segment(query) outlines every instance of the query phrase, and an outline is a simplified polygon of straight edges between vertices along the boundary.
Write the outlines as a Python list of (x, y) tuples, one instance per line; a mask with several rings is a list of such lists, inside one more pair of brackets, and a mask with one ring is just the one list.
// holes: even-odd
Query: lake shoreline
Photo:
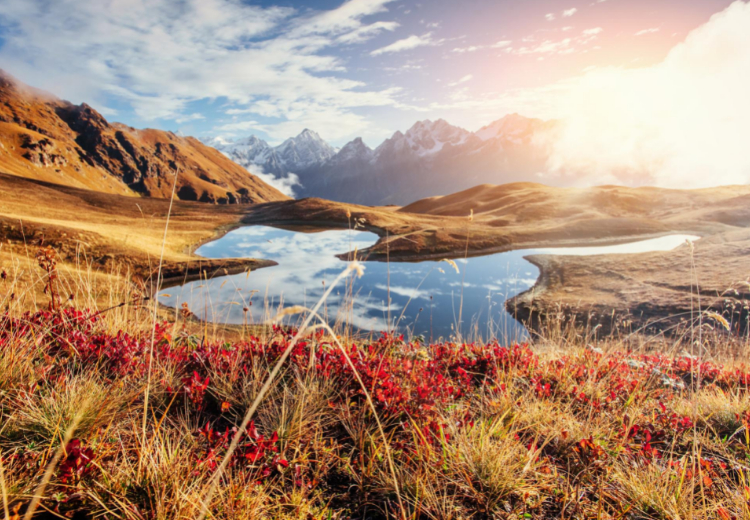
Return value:
[[(537, 287), (543, 275), (541, 269), (529, 279), (530, 272), (523, 265), (538, 266), (531, 258), (548, 251), (553, 255), (602, 255), (618, 252), (618, 245), (634, 245), (635, 251), (677, 247), (685, 237), (693, 240), (700, 237), (681, 235), (663, 235), (656, 237), (621, 237), (615, 240), (572, 240), (558, 241), (555, 248), (549, 241), (530, 247), (520, 243), (520, 248), (472, 255), (472, 264), (461, 267), (462, 277), (451, 283), (444, 279), (434, 286), (436, 276), (444, 277), (454, 271), (448, 267), (439, 270), (443, 275), (433, 274), (433, 280), (422, 286), (428, 275), (440, 266), (445, 257), (425, 255), (411, 257), (410, 261), (404, 261), (403, 257), (394, 257), (387, 271), (383, 271), (384, 257), (371, 262), (364, 254), (359, 260), (368, 260), (364, 278), (357, 281), (357, 291), (372, 296), (376, 286), (383, 292), (386, 275), (394, 287), (388, 298), (396, 294), (393, 304), (398, 308), (411, 302), (412, 298), (419, 299), (430, 293), (430, 310), (434, 294), (436, 304), (450, 306), (443, 296), (461, 288), (461, 300), (466, 308), (463, 315), (468, 321), (458, 320), (464, 325), (484, 330), (489, 324), (499, 325), (511, 317), (513, 322), (526, 326), (525, 320), (511, 312), (506, 303), (510, 299)], [(261, 225), (244, 227), (205, 245), (197, 253), (209, 259), (221, 259), (246, 255), (257, 258), (269, 255), (280, 268), (272, 273), (260, 273), (260, 279), (256, 275), (250, 283), (246, 282), (247, 277), (224, 278), (208, 284), (186, 284), (175, 301), (168, 303), (173, 309), (178, 303), (194, 297), (194, 291), (205, 294), (189, 301), (191, 310), (208, 322), (222, 321), (226, 323), (239, 320), (236, 309), (226, 306), (227, 301), (235, 299), (239, 302), (249, 289), (262, 289), (266, 287), (264, 309), (268, 304), (268, 296), (272, 307), (283, 299), (285, 306), (302, 304), (301, 296), (294, 291), (301, 287), (313, 289), (306, 295), (317, 300), (314, 287), (319, 287), (320, 279), (328, 279), (344, 269), (351, 253), (333, 254), (346, 248), (358, 249), (366, 253), (368, 245), (379, 237), (372, 233), (342, 229), (319, 228), (308, 225), (301, 229), (287, 223), (281, 227)], [(366, 299), (356, 302), (360, 313), (367, 314), (372, 302)], [(317, 282), (304, 276), (311, 266), (323, 265), (314, 272)], [(215, 292), (227, 284), (239, 293)], [(490, 290), (491, 300), (485, 301), (486, 295), (481, 294), (483, 286)], [(289, 286), (284, 280), (293, 273), (295, 283)], [(428, 303), (415, 300), (411, 306), (420, 308)], [(211, 301), (211, 309), (200, 307), (202, 301)], [(410, 295), (408, 300), (399, 300), (400, 293)], [(631, 255), (633, 251), (620, 247), (619, 251)], [(451, 317), (445, 316), (439, 320), (444, 325)], [(440, 329), (439, 333), (444, 336), (452, 332)], [(505, 331), (509, 330), (507, 324), (500, 327)], [(505, 252), (518, 254), (505, 257)], [(464, 300), (464, 280), (467, 294)], [(415, 289), (416, 281), (424, 276)], [(408, 272), (409, 280), (402, 278)], [(376, 295), (377, 298), (384, 298), (384, 294)], [(331, 236), (338, 237), (331, 243)], [(497, 316), (498, 309), (504, 309)], [(556, 249), (564, 250), (557, 254)]]

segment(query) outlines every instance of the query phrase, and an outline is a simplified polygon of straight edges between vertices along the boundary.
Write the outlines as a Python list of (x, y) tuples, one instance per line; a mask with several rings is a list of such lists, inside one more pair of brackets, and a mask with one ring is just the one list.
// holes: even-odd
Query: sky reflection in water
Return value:
[[(674, 235), (615, 246), (519, 250), (456, 261), (459, 269), (458, 273), (446, 262), (427, 261), (416, 263), (390, 262), (366, 262), (364, 276), (353, 280), (354, 305), (346, 311), (347, 282), (339, 282), (322, 311), (330, 321), (345, 320), (364, 332), (388, 330), (388, 289), (390, 285), (390, 320), (399, 330), (435, 340), (453, 336), (460, 320), (463, 337), (496, 337), (507, 340), (523, 339), (527, 333), (504, 309), (505, 300), (531, 287), (540, 271), (522, 257), (535, 253), (587, 255), (609, 253), (630, 253), (673, 249), (693, 236)], [(312, 307), (322, 295), (325, 289), (348, 264), (334, 256), (355, 249), (362, 250), (378, 241), (377, 235), (367, 232), (341, 230), (304, 233), (254, 225), (233, 231), (222, 238), (199, 248), (197, 254), (209, 258), (264, 258), (276, 261), (280, 265), (251, 272), (190, 283), (163, 291), (160, 295), (160, 302), (175, 308), (185, 302), (199, 318), (222, 323), (257, 323), (275, 315), (280, 306), (303, 305)], [(244, 316), (243, 307), (251, 310)]]

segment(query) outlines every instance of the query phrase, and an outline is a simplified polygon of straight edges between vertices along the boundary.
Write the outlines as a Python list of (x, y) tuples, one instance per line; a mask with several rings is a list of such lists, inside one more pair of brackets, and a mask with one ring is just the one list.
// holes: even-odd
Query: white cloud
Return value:
[(384, 284), (376, 284), (375, 287), (382, 291), (389, 291), (393, 293), (407, 298), (428, 300), (431, 296), (435, 294), (435, 291), (421, 290), (416, 288), (390, 285), (390, 287)]
[(199, 113), (192, 113), (192, 114), (181, 116), (175, 118), (175, 121), (180, 124), (186, 122), (205, 119), (205, 116)]
[(649, 28), (641, 30), (635, 33), (635, 36), (639, 36), (656, 33), (661, 29), (657, 27), (652, 27), (654, 28)]
[[(579, 36), (571, 36), (558, 40), (546, 40), (537, 43), (533, 37), (527, 37), (522, 40), (528, 43), (534, 43), (534, 45), (527, 45), (515, 48), (507, 46), (505, 48), (506, 52), (518, 55), (560, 55), (572, 54), (597, 38), (597, 35), (604, 31), (601, 27), (597, 27), (584, 30)], [(541, 56), (536, 59), (544, 59)]]
[(284, 176), (278, 176), (278, 177), (271, 173), (266, 173), (261, 166), (253, 165), (248, 168), (248, 171), (259, 178), (267, 184), (277, 189), (286, 195), (293, 198), (296, 198), (295, 188), (302, 185), (298, 176), (293, 173), (288, 173)]
[(508, 47), (512, 44), (512, 40), (502, 40), (504, 41), (499, 41), (492, 45), (490, 46), (493, 48), (504, 48)]
[(600, 27), (595, 27), (597, 28), (592, 28), (584, 30), (582, 34), (586, 36), (590, 36), (600, 34), (604, 30)]
[(432, 33), (427, 33), (420, 36), (416, 35), (412, 35), (406, 38), (397, 41), (389, 45), (377, 49), (371, 52), (371, 55), (376, 56), (388, 53), (395, 53), (414, 49), (419, 47), (428, 46), (433, 46), (442, 43), (442, 41), (436, 41), (432, 39)]
[(457, 53), (461, 53), (474, 52), (485, 49), (489, 48), (494, 49), (501, 48), (505, 48), (509, 47), (513, 42), (509, 40), (503, 40), (490, 45), (473, 45), (465, 47), (459, 47), (452, 49), (452, 52)]
[(514, 53), (519, 55), (536, 54), (568, 54), (574, 52), (574, 48), (572, 47), (573, 39), (571, 38), (566, 38), (559, 41), (546, 40), (535, 46), (531, 47), (527, 47), (525, 46), (514, 50)]
[(572, 16), (578, 11), (577, 8), (569, 8), (571, 9), (564, 10), (562, 14), (563, 17), (570, 17)]
[(467, 82), (473, 79), (473, 75), (471, 74), (467, 74), (458, 80), (454, 82), (447, 84), (450, 86), (456, 86), (463, 83)]
[(256, 130), (262, 125), (258, 121), (252, 120), (245, 120), (224, 124), (217, 128), (219, 129), (225, 137), (230, 137)]
[(452, 49), (452, 52), (457, 53), (459, 53), (474, 52), (485, 48), (485, 46), (481, 45), (477, 46), (460, 47)]
[(384, 31), (393, 31), (400, 26), (397, 22), (378, 22), (360, 27), (350, 32), (338, 37), (337, 41), (348, 44), (359, 43), (363, 42)]
[(554, 21), (556, 17), (555, 16), (553, 13), (549, 13), (545, 15), (545, 19), (548, 21)]
[(555, 140), (550, 169), (554, 176), (576, 180), (581, 183), (611, 183), (646, 184), (681, 188), (750, 183), (750, 156), (747, 152), (747, 123), (750, 119), (750, 104), (746, 98), (750, 88), (750, 3), (736, 1), (690, 34), (670, 51), (664, 61), (656, 65), (638, 69), (598, 68), (581, 77), (552, 86), (543, 92), (528, 92), (527, 97), (553, 100), (548, 114), (564, 119), (565, 125)]
[(0, 64), (24, 81), (49, 90), (72, 100), (96, 103), (113, 97), (132, 106), (139, 118), (187, 120), (195, 110), (187, 111), (190, 104), (203, 99), (226, 98), (233, 109), (278, 119), (280, 128), (301, 130), (305, 124), (319, 129), (326, 121), (339, 120), (340, 125), (328, 125), (327, 139), (337, 139), (366, 129), (368, 122), (351, 111), (359, 107), (396, 105), (396, 89), (372, 90), (361, 82), (340, 77), (346, 66), (332, 51), (337, 46), (358, 43), (397, 26), (393, 21), (364, 22), (364, 17), (383, 12), (392, 0), (349, 0), (333, 10), (310, 12), (278, 7), (261, 7), (238, 0), (54, 0), (3, 0), (0, 4), (0, 21), (12, 30), (3, 31), (4, 42), (0, 52)]

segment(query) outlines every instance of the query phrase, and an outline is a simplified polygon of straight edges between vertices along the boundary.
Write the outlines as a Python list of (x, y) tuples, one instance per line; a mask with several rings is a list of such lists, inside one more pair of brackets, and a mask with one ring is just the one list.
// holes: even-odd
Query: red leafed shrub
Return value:
[(210, 381), (207, 375), (204, 379), (195, 371), (193, 371), (192, 375), (182, 379), (183, 389), (187, 397), (194, 405), (199, 406), (203, 403), (203, 400)]
[(65, 456), (58, 468), (58, 475), (62, 483), (67, 484), (74, 484), (78, 482), (85, 476), (91, 473), (93, 469), (94, 452), (90, 447), (86, 447), (80, 439), (72, 439), (65, 448)]
[[(279, 435), (275, 432), (268, 439), (259, 433), (253, 421), (251, 421), (246, 431), (241, 438), (237, 448), (233, 453), (228, 465), (234, 467), (255, 471), (260, 481), (282, 471), (289, 466), (288, 461), (279, 455)], [(198, 458), (199, 464), (212, 471), (216, 469), (226, 454), (229, 447), (237, 432), (237, 428), (226, 428), (222, 434), (207, 425), (197, 431), (202, 443), (201, 451)]]
[[(582, 486), (603, 485), (619, 464), (673, 472), (681, 478), (696, 477), (706, 493), (720, 491), (715, 482), (741, 482), (745, 467), (728, 463), (709, 451), (702, 452), (702, 459), (693, 461), (692, 432), (699, 427), (703, 438), (712, 438), (730, 453), (747, 456), (750, 411), (725, 414), (707, 427), (714, 415), (696, 419), (678, 412), (699, 384), (746, 398), (750, 374), (744, 367), (730, 369), (686, 356), (643, 355), (624, 352), (613, 355), (578, 351), (550, 360), (541, 359), (528, 345), (408, 343), (400, 336), (386, 335), (365, 344), (344, 344), (344, 351), (321, 332), (297, 340), (276, 385), (312, 380), (334, 380), (335, 392), (325, 395), (326, 417), (336, 417), (295, 445), (280, 441), (277, 433), (251, 423), (229, 461), (229, 471), (246, 472), (250, 480), (273, 481), (272, 486), (294, 485), (300, 491), (316, 489), (369, 489), (364, 474), (376, 467), (384, 452), (371, 449), (380, 439), (358, 443), (356, 425), (372, 426), (373, 419), (365, 393), (370, 395), (400, 469), (411, 470), (413, 461), (428, 461), (439, 474), (461, 459), (466, 433), (479, 433), (491, 423), (499, 433), (487, 442), (516, 443), (530, 452), (529, 476), (537, 463), (549, 476), (564, 477)], [(240, 342), (194, 341), (182, 334), (172, 339), (169, 324), (158, 324), (152, 336), (151, 329), (105, 332), (97, 314), (67, 308), (56, 312), (40, 312), (0, 319), (0, 351), (31, 344), (35, 378), (17, 393), (33, 394), (65, 384), (70, 375), (93, 371), (108, 383), (134, 382), (139, 389), (150, 364), (159, 371), (152, 381), (163, 381), (168, 399), (151, 401), (163, 429), (180, 413), (204, 427), (193, 432), (196, 441), (191, 454), (195, 476), (215, 472), (231, 445), (247, 397), (245, 384), (252, 378), (264, 379), (294, 339), (295, 330), (276, 326), (267, 338), (250, 337)], [(95, 468), (93, 450), (76, 439), (70, 443), (57, 471), (60, 483), (80, 487)], [(597, 425), (606, 424), (606, 429), (574, 429), (575, 423)], [(102, 468), (108, 459), (104, 448), (97, 448)], [(18, 457), (12, 461), (13, 467), (33, 464)], [(315, 457), (298, 455), (315, 445)], [(527, 405), (539, 415), (524, 414)], [(449, 471), (451, 486), (459, 479)]]

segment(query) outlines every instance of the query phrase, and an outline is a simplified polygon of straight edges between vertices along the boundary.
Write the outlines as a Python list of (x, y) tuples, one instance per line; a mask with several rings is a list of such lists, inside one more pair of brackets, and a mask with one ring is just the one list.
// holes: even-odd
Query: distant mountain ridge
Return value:
[(178, 199), (222, 204), (263, 202), (286, 199), (287, 197), (214, 149), (191, 137), (183, 137), (171, 132), (152, 129), (137, 129), (118, 123), (110, 123), (88, 104), (76, 105), (26, 85), (0, 70), (0, 171), (13, 175), (74, 187), (122, 195), (167, 198), (172, 196), (174, 173), (178, 172), (174, 190)]
[(236, 141), (227, 140), (220, 137), (204, 139), (204, 144), (214, 147), (236, 162), (244, 166), (261, 166), (266, 173), (281, 175), (306, 169), (324, 162), (332, 158), (339, 151), (322, 139), (316, 132), (306, 129), (297, 136), (288, 139), (278, 146), (272, 147), (265, 141), (253, 135)]
[(419, 121), (405, 132), (397, 131), (375, 149), (368, 147), (361, 138), (354, 139), (338, 150), (328, 144), (316, 133), (308, 129), (274, 148), (255, 136), (233, 141), (216, 138), (205, 139), (204, 143), (215, 147), (233, 160), (248, 168), (260, 166), (265, 172), (280, 176), (294, 174), (301, 185), (294, 187), (298, 197), (313, 196), (342, 201), (374, 205), (394, 204), (403, 205), (422, 198), (457, 192), (481, 184), (496, 184), (533, 180), (545, 169), (549, 153), (548, 140), (540, 138), (557, 127), (557, 121), (544, 121), (511, 114), (472, 133), (442, 119)]

